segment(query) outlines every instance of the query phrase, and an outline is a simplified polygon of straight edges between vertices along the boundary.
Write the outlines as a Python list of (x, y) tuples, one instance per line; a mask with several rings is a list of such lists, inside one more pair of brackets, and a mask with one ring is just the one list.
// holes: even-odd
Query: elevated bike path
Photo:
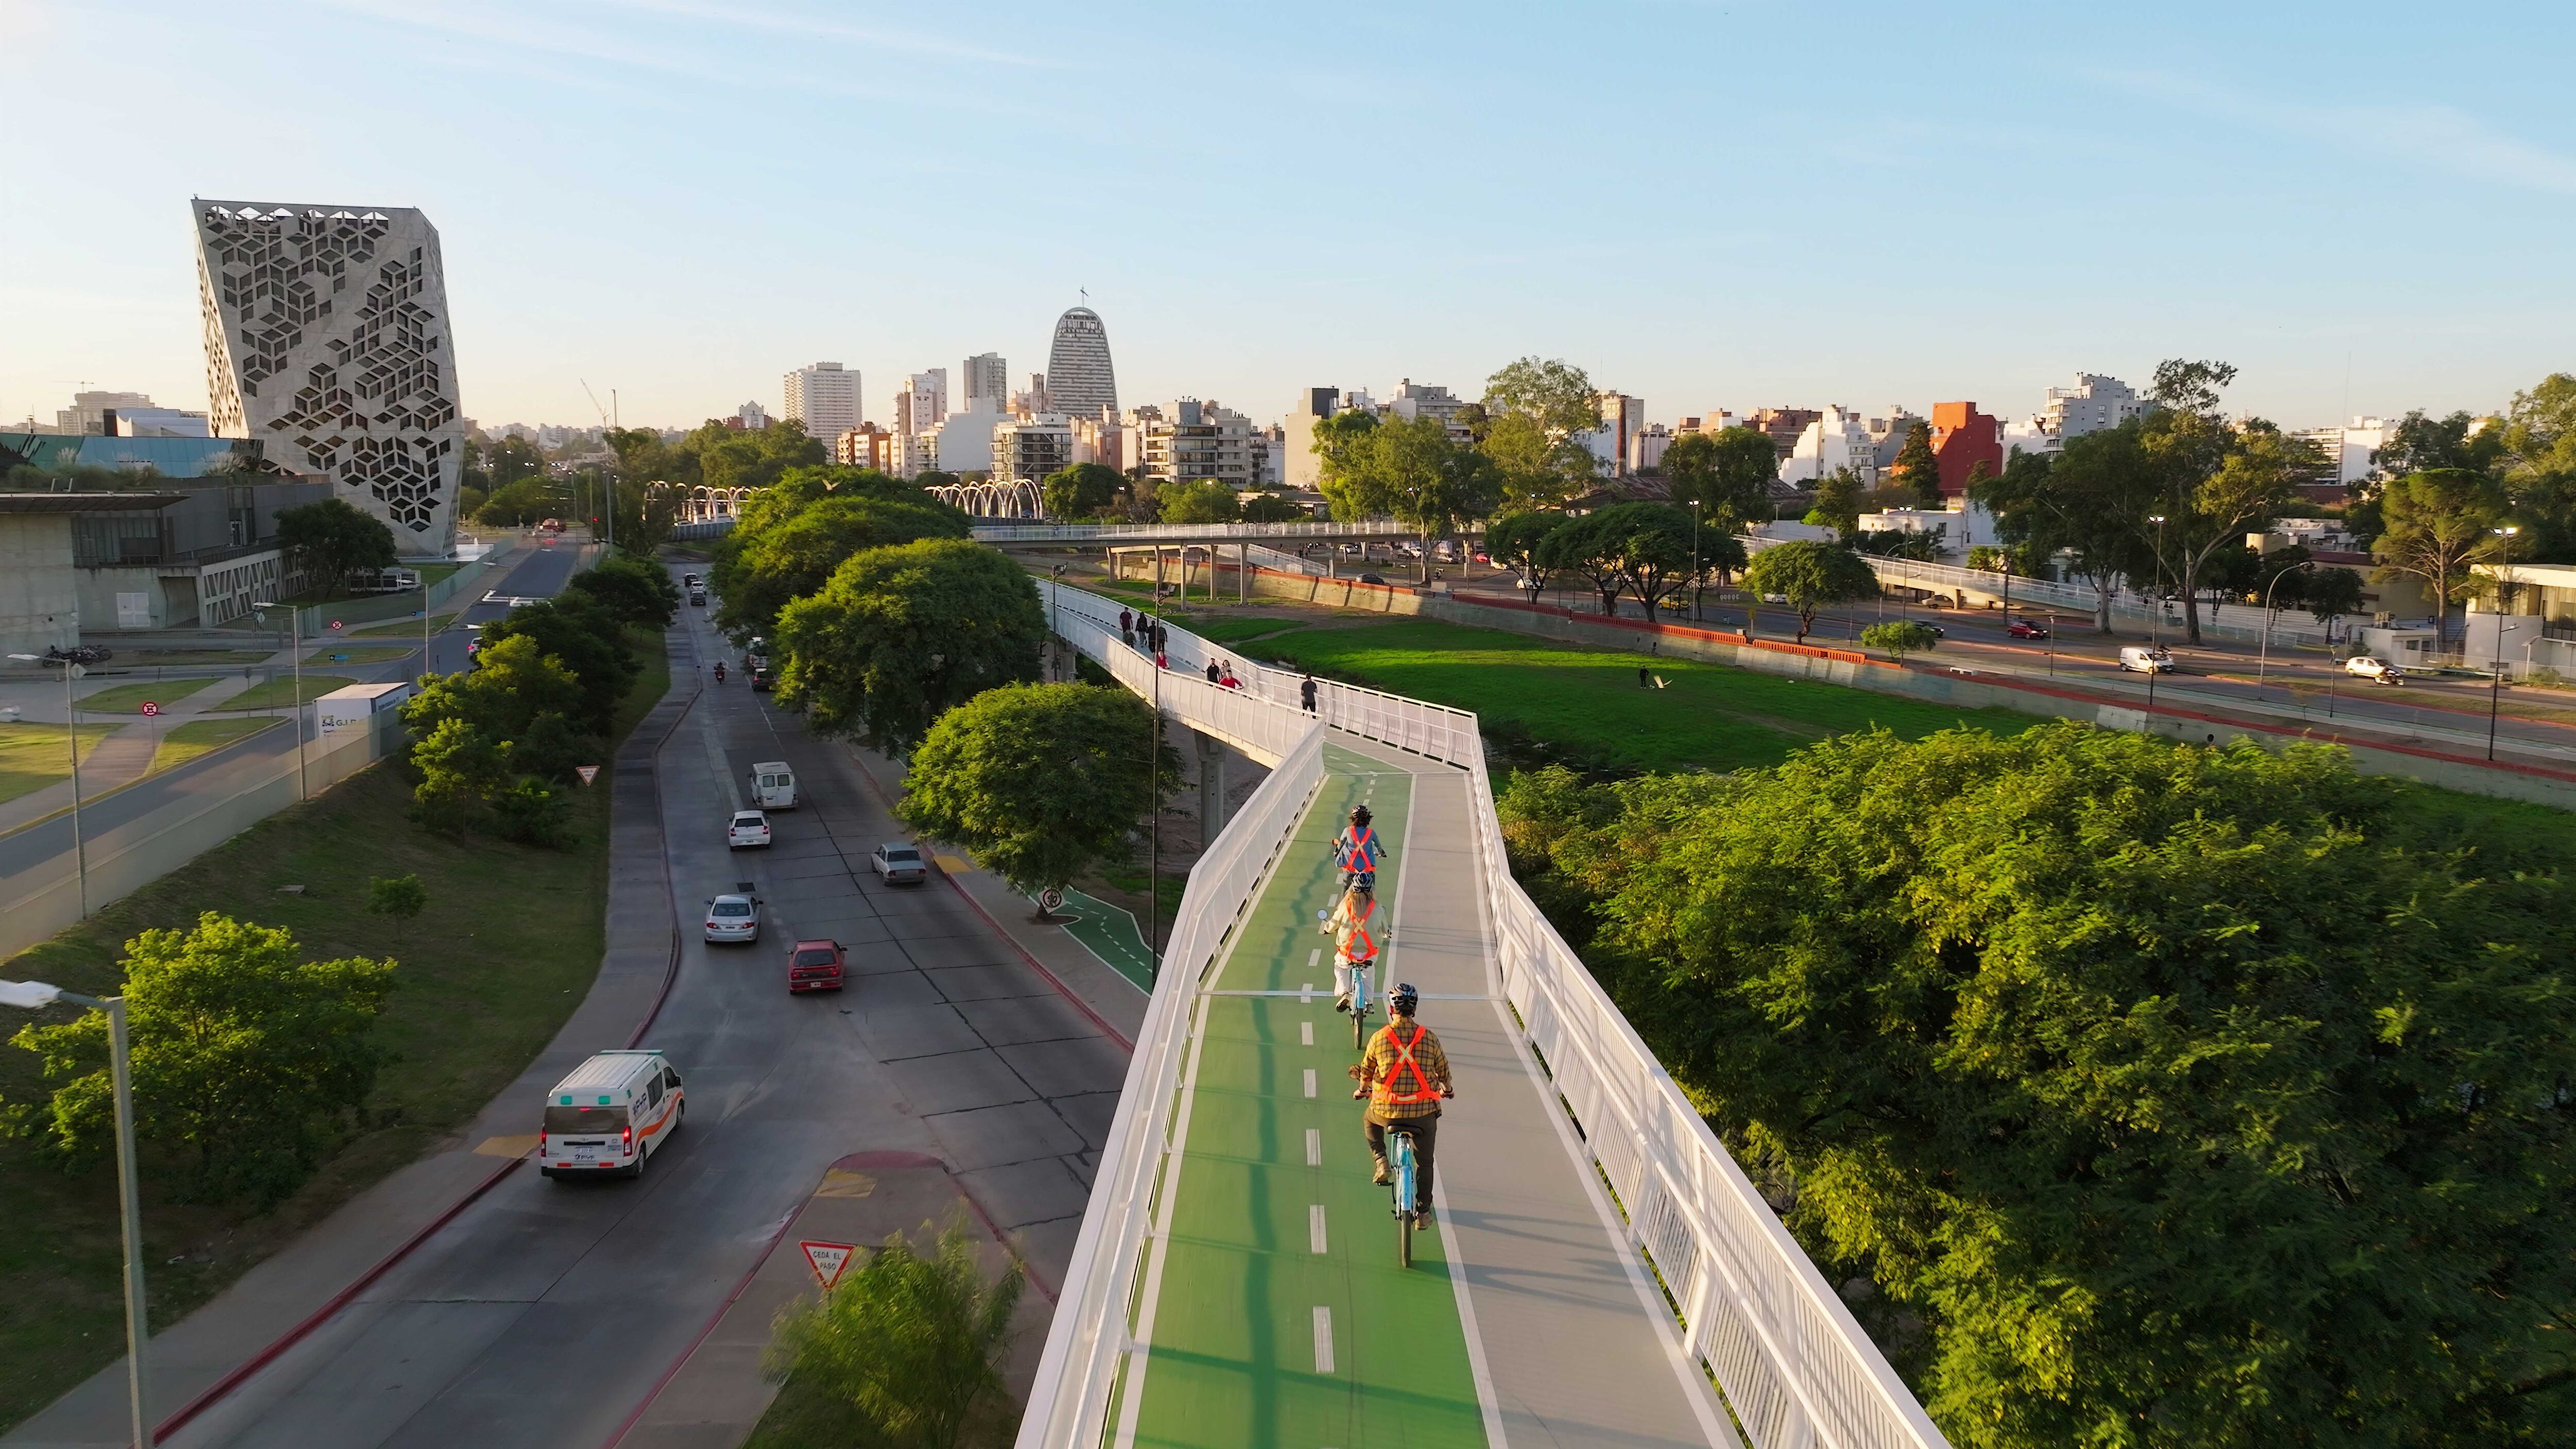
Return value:
[[(1512, 1035), (1492, 981), (1490, 937), (1479, 902), (1464, 771), (1337, 731), (1324, 748), (1325, 777), (1194, 1013), (1177, 1111), (1179, 1147), (1167, 1169), (1135, 1329), (1139, 1345), (1108, 1421), (1116, 1446), (1710, 1445), (1733, 1442), (1704, 1380), (1683, 1353), (1649, 1276), (1621, 1241), (1551, 1092)], [(1425, 994), (1421, 1019), (1441, 1035), (1458, 1088), (1437, 1136), (1438, 1230), (1416, 1234), (1412, 1267), (1399, 1265), (1389, 1191), (1375, 1185), (1347, 1070), (1357, 1060), (1349, 1020), (1333, 1009), (1331, 942), (1316, 918), (1337, 896), (1330, 841), (1354, 804), (1368, 803), (1392, 853), (1379, 872), (1380, 911), (1390, 934), (1378, 980), (1411, 982)]]

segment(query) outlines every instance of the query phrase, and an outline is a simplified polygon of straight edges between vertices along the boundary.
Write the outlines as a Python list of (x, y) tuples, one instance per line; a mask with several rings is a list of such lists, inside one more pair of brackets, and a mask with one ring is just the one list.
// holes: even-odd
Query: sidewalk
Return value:
[[(87, 804), (111, 791), (146, 777), (161, 741), (170, 729), (204, 715), (209, 709), (250, 689), (255, 681), (236, 671), (169, 703), (156, 718), (133, 715), (98, 716), (83, 709), (83, 726), (123, 722), (82, 751), (79, 783), (81, 803)], [(0, 805), (0, 835), (20, 829), (72, 808), (74, 783), (69, 777)], [(64, 723), (64, 712), (59, 691), (52, 691), (52, 707), (41, 714), (29, 709), (21, 717), (27, 723)]]

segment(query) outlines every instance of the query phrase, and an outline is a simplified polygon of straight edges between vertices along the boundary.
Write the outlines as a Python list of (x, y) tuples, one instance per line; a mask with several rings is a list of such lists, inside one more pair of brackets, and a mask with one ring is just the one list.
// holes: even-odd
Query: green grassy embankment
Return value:
[[(292, 672), (280, 673), (221, 703), (208, 712), (243, 711), (289, 707), (297, 702), (297, 678)], [(331, 674), (306, 673), (302, 677), (302, 701), (308, 703), (354, 682), (348, 677)]]
[(77, 699), (78, 708), (84, 713), (134, 714), (144, 702), (155, 702), (165, 707), (212, 684), (213, 677), (195, 677), (113, 685)]
[[(1295, 629), (1243, 645), (1246, 654), (1375, 688), (1475, 711), (1498, 742), (1524, 736), (1584, 763), (1631, 770), (1732, 769), (1777, 765), (1799, 746), (1836, 734), (1882, 726), (1910, 739), (1961, 725), (2018, 734), (2041, 717), (1996, 709), (1960, 710), (1922, 701), (1668, 656), (1586, 648), (1509, 633), (1418, 619)], [(1640, 685), (1640, 667), (1667, 686)]]
[[(399, 964), (396, 989), (376, 1030), (390, 1056), (367, 1114), (297, 1193), (272, 1212), (171, 1201), (168, 1166), (147, 1142), (142, 1160), (149, 1294), (155, 1328), (176, 1322), (328, 1213), (462, 1126), (522, 1070), (584, 997), (604, 952), (609, 778), (572, 794), (576, 845), (563, 851), (534, 850), (481, 834), (449, 840), (408, 821), (408, 787), (390, 762), (370, 768), (307, 804), (284, 811), (71, 929), (0, 964), (0, 979), (42, 979), (91, 995), (116, 991), (123, 943), (146, 928), (184, 928), (209, 907), (293, 932), (305, 958), (393, 957)], [(67, 1178), (26, 1138), (0, 1136), (0, 1344), (0, 1426), (14, 1425), (122, 1355), (119, 1220), (112, 1164)], [(428, 889), (428, 909), (407, 924), (365, 911), (368, 879), (417, 874)], [(620, 713), (621, 739), (668, 687), (660, 635), (637, 631), (645, 672)], [(48, 1090), (33, 1054), (0, 1044), (0, 1102), (43, 1106)], [(60, 752), (61, 727), (37, 726)], [(199, 721), (260, 728), (274, 721)]]
[(181, 723), (169, 728), (158, 741), (147, 773), (156, 773), (176, 767), (248, 736), (285, 723), (285, 719), (274, 717), (246, 717), (242, 718), (202, 718)]
[[(65, 727), (61, 724), (21, 721), (0, 723), (0, 802), (9, 801), (70, 777), (70, 748)], [(85, 761), (94, 750), (99, 740), (121, 726), (113, 724), (87, 723), (78, 726), (79, 751)]]

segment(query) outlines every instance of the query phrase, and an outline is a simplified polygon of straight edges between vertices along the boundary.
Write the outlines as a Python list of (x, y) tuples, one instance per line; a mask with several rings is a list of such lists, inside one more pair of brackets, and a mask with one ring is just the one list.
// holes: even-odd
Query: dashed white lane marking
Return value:
[(1314, 1069), (1310, 1068), (1303, 1071), (1303, 1095), (1307, 1098), (1315, 1098), (1317, 1094), (1317, 1075)]
[(1309, 1167), (1319, 1167), (1321, 1163), (1321, 1138), (1319, 1129), (1310, 1128), (1305, 1130), (1306, 1160)]
[(1308, 965), (1309, 969), (1314, 969), (1320, 965), (1320, 947), (1310, 949)]
[(1301, 982), (1300, 995), (1301, 1004), (1311, 1005), (1313, 1001), (1315, 986), (1313, 982)]
[(1313, 1308), (1313, 1328), (1316, 1372), (1327, 1375), (1335, 1372), (1330, 1308), (1320, 1305)]
[(1311, 1021), (1300, 1022), (1301, 1045), (1309, 1047), (1314, 1046), (1313, 1025)]
[(1322, 1204), (1311, 1204), (1309, 1210), (1310, 1252), (1320, 1255), (1327, 1252), (1327, 1243), (1325, 1210)]

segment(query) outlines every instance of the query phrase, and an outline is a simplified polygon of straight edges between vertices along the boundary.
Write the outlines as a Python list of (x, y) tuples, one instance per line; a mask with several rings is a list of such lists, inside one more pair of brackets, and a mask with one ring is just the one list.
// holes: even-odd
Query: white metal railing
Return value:
[(971, 531), (974, 541), (990, 543), (1023, 542), (1091, 543), (1133, 539), (1141, 541), (1210, 540), (1230, 541), (1265, 538), (1340, 538), (1413, 536), (1417, 530), (1394, 519), (1378, 518), (1351, 522), (1164, 524), (1158, 523), (976, 525)]
[(1292, 836), (1322, 778), (1322, 727), (1307, 723), (1297, 744), (1277, 765), (1190, 873), (1106, 1142), (1017, 1440), (1019, 1449), (1051, 1449), (1102, 1443), (1119, 1390), (1133, 1380), (1145, 1352), (1132, 1336), (1159, 1216), (1168, 1213), (1165, 1170), (1171, 1153), (1181, 1073), (1192, 1037), (1190, 1024), (1214, 965), (1256, 897), (1260, 882)]
[(1310, 576), (1320, 576), (1329, 572), (1327, 567), (1301, 555), (1257, 545), (1247, 545), (1247, 559), (1255, 567)]
[[(1492, 923), (1502, 989), (1582, 1132), (1582, 1147), (1616, 1191), (1633, 1244), (1649, 1255), (1677, 1304), (1684, 1341), (1720, 1384), (1756, 1449), (1946, 1449), (1946, 1441), (1669, 1075), (1509, 873), (1474, 714), (1318, 679), (1314, 722), (1300, 705), (1300, 675), (1232, 660), (1218, 645), (1171, 628), (1163, 700), (1178, 718), (1214, 733), (1259, 728), (1215, 711), (1241, 705), (1280, 717), (1301, 732), (1279, 766), (1193, 871), (1102, 1162), (1018, 1442), (1019, 1449), (1070, 1449), (1101, 1444), (1113, 1400), (1138, 1354), (1131, 1339), (1195, 991), (1322, 778), (1320, 722), (1463, 767), (1470, 780), (1480, 888)], [(1128, 682), (1139, 654), (1118, 636), (1119, 601), (1039, 580), (1063, 636)], [(1215, 658), (1233, 662), (1243, 690), (1175, 690), (1175, 675)]]

